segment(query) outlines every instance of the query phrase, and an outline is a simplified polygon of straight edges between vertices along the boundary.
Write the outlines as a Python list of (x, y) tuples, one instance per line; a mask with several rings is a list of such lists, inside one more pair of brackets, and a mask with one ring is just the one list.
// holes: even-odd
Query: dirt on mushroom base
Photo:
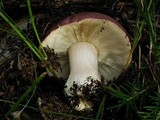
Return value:
[[(61, 2), (57, 3), (56, 1), (52, 2), (45, 3), (41, 1), (32, 4), (33, 10), (34, 12), (38, 12), (40, 9), (40, 12), (36, 18), (36, 25), (41, 38), (45, 36), (44, 34), (50, 25), (67, 16), (71, 14), (87, 11), (91, 11), (105, 13), (116, 19), (125, 27), (132, 39), (134, 33), (136, 13), (136, 9), (134, 4), (130, 1), (124, 1), (110, 0), (106, 2), (102, 0), (93, 1), (95, 2), (89, 0), (85, 2), (81, 0), (71, 1), (60, 0)], [(11, 51), (11, 58), (6, 57), (4, 53), (0, 50), (3, 60), (6, 61), (0, 69), (0, 99), (10, 101), (16, 101), (32, 83), (35, 78), (35, 72), (37, 75), (46, 70), (44, 67), (47, 63), (42, 63), (38, 60), (37, 60), (24, 43), (19, 41), (19, 38), (16, 37), (9, 41), (9, 38), (5, 38), (11, 43), (7, 43), (8, 46), (12, 46), (14, 49), (9, 48), (9, 51)], [(78, 119), (78, 117), (74, 117), (71, 115), (84, 116), (90, 118), (94, 118), (99, 106), (102, 96), (96, 99), (96, 97), (93, 101), (95, 105), (92, 112), (81, 112), (83, 113), (76, 112), (68, 105), (65, 97), (63, 94), (63, 90), (65, 81), (61, 80), (57, 80), (53, 78), (47, 76), (38, 87), (36, 92), (29, 105), (33, 107), (38, 108), (41, 112), (35, 112), (34, 110), (26, 109), (22, 115), (22, 119), (43, 119), (47, 118), (60, 120), (59, 119), (65, 120), (66, 119)], [(135, 71), (135, 67), (137, 67), (139, 60), (139, 48), (137, 48), (134, 54), (134, 57), (130, 69), (116, 81), (116, 85), (119, 89), (123, 88), (125, 81), (134, 81), (138, 84), (137, 78), (140, 74), (139, 80), (144, 77), (149, 79), (151, 76), (149, 68), (145, 68), (143, 73), (147, 73), (144, 75), (138, 71)], [(105, 93), (108, 95), (105, 107), (103, 113), (102, 119), (113, 119), (119, 120), (124, 113), (125, 109), (120, 109), (118, 114), (116, 110), (112, 111), (106, 109), (117, 102), (109, 93)], [(143, 40), (140, 41), (139, 46), (143, 49), (142, 53), (142, 63), (146, 65), (149, 58), (148, 54), (149, 50), (148, 48), (149, 44), (148, 37), (148, 32), (144, 30)], [(12, 18), (17, 19), (22, 13), (16, 11), (27, 11), (27, 7), (24, 2), (16, 1), (18, 8), (12, 8), (7, 11)], [(37, 46), (38, 44), (36, 38), (30, 24), (28, 22), (28, 27), (24, 30), (27, 34), (33, 41)], [(0, 106), (0, 119), (10, 108), (10, 104), (2, 103), (1, 101)], [(58, 113), (67, 113), (72, 116), (66, 118), (66, 116), (61, 115), (49, 114), (49, 112), (43, 112), (44, 107), (48, 110), (55, 111)], [(133, 112), (131, 112), (130, 119), (136, 119), (136, 114)], [(18, 67), (18, 59), (22, 66), (23, 70), (22, 72)], [(3, 38), (5, 33), (2, 31), (0, 31), (0, 37)], [(38, 97), (44, 105), (37, 103)], [(3, 21), (3, 27), (8, 29), (7, 25)], [(8, 6), (9, 0), (8, 3), (4, 0), (4, 6)], [(14, 41), (19, 42), (13, 46), (13, 42)], [(15, 10), (17, 14), (10, 14)], [(14, 1), (9, 3), (14, 4)], [(58, 65), (57, 62), (54, 67)]]

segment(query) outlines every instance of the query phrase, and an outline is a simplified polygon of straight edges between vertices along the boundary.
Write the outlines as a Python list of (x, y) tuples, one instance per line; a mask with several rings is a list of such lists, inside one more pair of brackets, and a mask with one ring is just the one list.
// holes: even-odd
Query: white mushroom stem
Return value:
[[(68, 79), (66, 83), (66, 88), (64, 89), (67, 96), (73, 97), (76, 96), (85, 97), (84, 93), (86, 93), (88, 95), (93, 94), (95, 93), (97, 88), (98, 88), (98, 84), (97, 83), (101, 82), (100, 77), (98, 73), (98, 59), (97, 61), (98, 52), (94, 45), (90, 44), (92, 43), (84, 42), (79, 42), (70, 46), (70, 47), (68, 50), (69, 59), (70, 67), (70, 74)], [(83, 107), (85, 110), (85, 107), (86, 106), (82, 105)], [(81, 105), (80, 105), (79, 106), (78, 109), (83, 109), (81, 108), (79, 108)], [(81, 100), (80, 104), (81, 104), (82, 102)], [(83, 104), (87, 104), (85, 103), (83, 103)]]

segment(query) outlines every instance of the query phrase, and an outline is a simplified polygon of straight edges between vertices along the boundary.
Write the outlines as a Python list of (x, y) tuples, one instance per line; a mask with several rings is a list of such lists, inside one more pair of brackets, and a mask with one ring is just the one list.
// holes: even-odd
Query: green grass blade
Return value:
[(0, 9), (4, 8), (3, 2), (4, 1), (0, 0)]
[[(6, 103), (12, 105), (17, 104), (14, 102), (9, 101), (1, 99), (0, 100), (1, 103)], [(26, 108), (39, 112), (38, 108), (33, 107), (29, 106), (25, 106), (27, 107)], [(26, 107), (24, 106), (26, 105), (20, 104), (17, 106), (24, 107)]]
[[(136, 22), (137, 24), (137, 30), (138, 30), (135, 34), (133, 39), (133, 43), (131, 51), (131, 53), (132, 55), (137, 45), (142, 34), (142, 32), (144, 28), (144, 22), (143, 20), (141, 24), (138, 18)], [(140, 25), (140, 26), (139, 27), (139, 25)]]
[(104, 106), (106, 99), (106, 95), (103, 96), (103, 97), (100, 105), (98, 111), (96, 115), (95, 120), (99, 120), (100, 118), (101, 113), (103, 112)]
[(8, 15), (7, 17), (7, 15), (4, 11), (0, 10), (0, 16), (9, 24), (7, 25), (11, 25), (10, 26), (17, 34), (27, 45), (40, 60), (43, 61), (43, 56), (39, 49), (33, 44), (35, 43), (32, 43), (32, 41), (28, 39), (28, 37), (22, 32), (21, 31), (15, 24), (11, 19), (11, 17), (10, 19)]
[(20, 117), (20, 115), (24, 110), (30, 102), (36, 90), (36, 86), (33, 91), (31, 96), (27, 102), (23, 107), (18, 113), (18, 114), (15, 115), (17, 116), (14, 116), (13, 120), (16, 120), (19, 115)]
[(153, 45), (153, 49), (156, 49), (157, 45), (156, 36), (156, 32), (153, 26), (154, 21), (152, 21), (152, 18), (150, 10), (152, 2), (154, 1), (150, 0), (149, 4), (146, 11), (145, 18), (147, 26), (149, 29), (148, 29), (150, 33), (151, 39)]
[(11, 112), (12, 112), (18, 108), (19, 104), (23, 102), (25, 99), (35, 88), (41, 81), (45, 76), (47, 74), (45, 72), (41, 74), (34, 82), (27, 90), (18, 100), (6, 114), (5, 116), (7, 117), (7, 116), (11, 114)]
[(42, 46), (40, 38), (38, 33), (36, 27), (34, 20), (34, 17), (32, 13), (31, 4), (30, 0), (27, 0), (27, 5), (30, 18), (33, 29), (39, 43), (41, 50), (42, 48), (43, 56), (43, 57), (46, 61), (47, 59), (47, 55), (45, 51)]
[[(8, 34), (12, 34), (11, 35), (17, 36), (17, 34), (13, 32), (11, 32), (3, 28), (0, 28), (0, 31), (2, 31)], [(0, 27), (1, 27), (1, 26), (0, 25)]]

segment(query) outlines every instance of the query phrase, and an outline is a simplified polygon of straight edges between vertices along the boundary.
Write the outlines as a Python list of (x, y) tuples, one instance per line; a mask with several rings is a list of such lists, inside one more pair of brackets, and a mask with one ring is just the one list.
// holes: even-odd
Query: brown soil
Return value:
[[(13, 119), (13, 115), (4, 118), (4, 116), (13, 104), (8, 102), (16, 102), (20, 97), (34, 81), (37, 76), (46, 71), (45, 67), (52, 63), (52, 66), (56, 69), (60, 69), (57, 57), (53, 50), (46, 52), (49, 54), (50, 58), (48, 62), (44, 63), (37, 59), (24, 42), (14, 35), (12, 35), (1, 30), (0, 33), (0, 94), (0, 100), (5, 100), (6, 102), (0, 102), (0, 117), (9, 120)], [(102, 94), (97, 97), (100, 97), (94, 100), (94, 104), (93, 111), (78, 112), (72, 109), (63, 92), (65, 80), (52, 77), (47, 75), (38, 86), (28, 106), (22, 113), (20, 118), (17, 120), (78, 120), (83, 120), (82, 116), (83, 117), (90, 118), (95, 118), (97, 112), (102, 98), (105, 93), (107, 96), (106, 104), (104, 106), (104, 110), (101, 116), (101, 119), (106, 120), (118, 120), (123, 119), (122, 115), (124, 114), (123, 108), (119, 110), (112, 111), (107, 109), (116, 103), (116, 99), (113, 99), (110, 94), (106, 91)], [(78, 13), (88, 11), (97, 12), (109, 15), (121, 23), (128, 33), (132, 43), (135, 28), (137, 13), (135, 5), (131, 0), (85, 0), (87, 1), (79, 0), (32, 0), (32, 9), (35, 16), (35, 21), (38, 32), (42, 41), (45, 36), (47, 30), (55, 23), (67, 16)], [(22, 25), (23, 32), (31, 39), (36, 46), (38, 46), (38, 42), (34, 33), (31, 25), (29, 21), (27, 8), (26, 3), (20, 0), (5, 0), (3, 3), (5, 12), (17, 23), (23, 19), (26, 24)], [(143, 77), (137, 74), (138, 69), (137, 65), (139, 61), (139, 48), (136, 49), (133, 55), (133, 60), (130, 68), (125, 72), (127, 73), (121, 75), (119, 79), (114, 82), (120, 87), (127, 81), (131, 81), (132, 82), (137, 79), (138, 76)], [(144, 30), (144, 35), (143, 40), (140, 40), (139, 45), (143, 48), (142, 55), (142, 59), (146, 62), (143, 64), (147, 64), (148, 60), (149, 46), (148, 33)], [(0, 27), (5, 30), (10, 31), (10, 27), (0, 18)], [(135, 114), (135, 111), (131, 111), (130, 117), (128, 116), (130, 120), (138, 119), (137, 114)], [(31, 95), (27, 97), (27, 98), (19, 107), (14, 113), (22, 109), (22, 105), (25, 105), (29, 99)], [(152, 76), (150, 70), (145, 76)], [(63, 116), (63, 113), (68, 114)], [(79, 118), (76, 116), (81, 116)], [(13, 31), (10, 32), (14, 33)]]

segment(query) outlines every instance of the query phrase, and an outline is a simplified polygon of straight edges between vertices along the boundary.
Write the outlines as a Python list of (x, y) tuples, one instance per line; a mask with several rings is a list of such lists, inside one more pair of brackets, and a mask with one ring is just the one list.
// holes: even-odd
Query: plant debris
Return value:
[[(144, 28), (133, 53), (133, 57), (129, 69), (116, 80), (112, 83), (109, 83), (108, 89), (104, 89), (103, 94), (106, 94), (107, 98), (105, 104), (102, 106), (103, 110), (100, 119), (115, 120), (127, 119), (131, 120), (140, 119), (139, 113), (136, 111), (147, 111), (144, 106), (154, 105), (159, 107), (159, 103), (152, 103), (154, 96), (151, 100), (151, 95), (156, 96), (158, 91), (160, 93), (159, 78), (160, 70), (154, 54), (151, 49), (152, 47), (149, 38), (151, 37), (147, 27)], [(30, 50), (25, 43), (23, 43), (13, 30), (10, 29), (9, 25), (0, 18), (0, 109), (0, 117), (9, 120), (12, 120), (14, 116), (9, 116), (5, 118), (5, 115), (11, 107), (22, 95), (33, 82), (42, 72), (46, 71), (46, 67), (51, 66), (52, 69), (59, 70), (60, 66), (57, 56), (54, 50), (48, 49), (45, 50), (49, 57), (48, 62), (43, 62), (37, 59), (35, 55)], [(132, 0), (85, 0), (87, 1), (79, 0), (33, 0), (31, 3), (35, 19), (35, 23), (41, 40), (45, 39), (46, 32), (55, 23), (67, 16), (78, 13), (87, 11), (104, 13), (112, 17), (122, 24), (128, 33), (133, 44), (134, 35), (137, 31), (137, 8), (135, 4)], [(20, 118), (22, 120), (28, 119), (37, 120), (79, 120), (86, 119), (94, 120), (98, 111), (102, 96), (101, 94), (94, 100), (93, 107), (93, 111), (78, 112), (73, 110), (63, 93), (65, 80), (59, 78), (46, 76), (38, 86), (30, 102), (22, 112)], [(16, 23), (20, 28), (32, 41), (38, 48), (39, 46), (37, 40), (28, 17), (28, 13), (26, 3), (20, 0), (4, 0), (6, 1), (1, 1), (3, 4), (2, 8)], [(155, 16), (155, 27), (157, 31), (157, 35), (158, 45), (160, 45), (160, 38), (159, 34), (160, 28), (159, 18), (160, 18), (159, 12), (157, 12)], [(16, 114), (24, 107), (28, 98), (27, 96), (26, 101), (22, 102), (18, 109), (12, 112)], [(123, 97), (119, 96), (114, 90), (117, 90)], [(142, 23), (141, 18), (139, 22)]]

